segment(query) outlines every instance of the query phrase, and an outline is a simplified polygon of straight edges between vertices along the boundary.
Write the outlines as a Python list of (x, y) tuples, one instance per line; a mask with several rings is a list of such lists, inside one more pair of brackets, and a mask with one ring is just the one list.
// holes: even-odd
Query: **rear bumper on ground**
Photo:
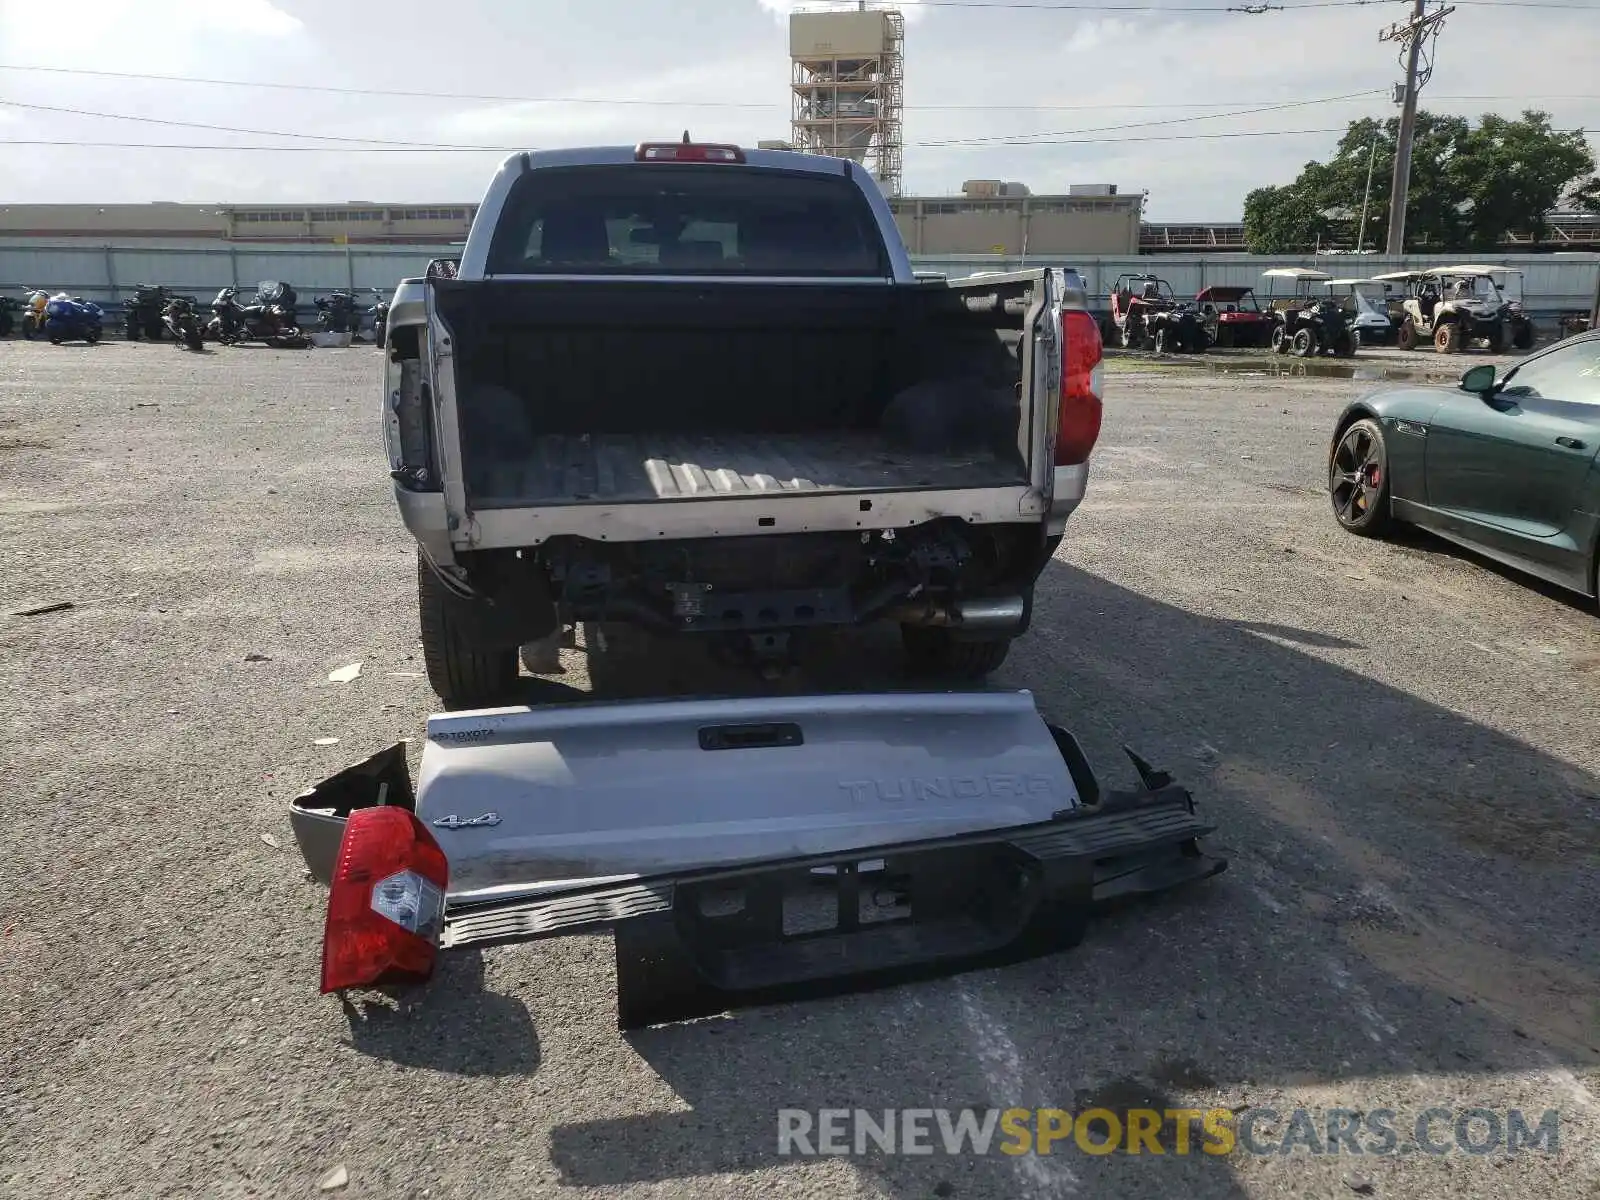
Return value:
[[(737, 1007), (854, 991), (1011, 963), (1072, 947), (1082, 939), (1093, 911), (1118, 900), (1152, 894), (1218, 874), (1227, 864), (1200, 851), (1196, 840), (1213, 830), (1194, 813), (1188, 793), (1174, 785), (1148, 795), (1120, 797), (1107, 810), (1015, 830), (856, 850), (845, 860), (836, 855), (778, 860), (575, 890), (528, 899), (447, 908), (442, 947), (499, 944), (608, 929), (615, 934), (619, 1027), (632, 1028), (703, 1017)], [(788, 933), (786, 923), (805, 910), (821, 910), (823, 927)], [(876, 906), (896, 914), (874, 922), (862, 915)]]
[[(337, 774), (294, 800), (291, 821), (313, 878), (330, 880), (348, 816), (357, 809), (398, 804), (435, 830), (451, 861), (438, 946), (448, 950), (610, 930), (616, 937), (619, 1022), (627, 1028), (705, 1015), (740, 1005), (869, 987), (1018, 960), (1075, 945), (1096, 907), (1215, 875), (1226, 864), (1203, 853), (1197, 840), (1210, 832), (1186, 790), (1135, 757), (1142, 784), (1133, 790), (1102, 790), (1072, 735), (1042, 722), (1026, 693), (915, 693), (491, 710), (433, 718), (419, 786), (413, 787), (402, 742)], [(661, 807), (660, 776), (670, 777), (682, 799)], [(706, 724), (737, 712), (744, 725)]]

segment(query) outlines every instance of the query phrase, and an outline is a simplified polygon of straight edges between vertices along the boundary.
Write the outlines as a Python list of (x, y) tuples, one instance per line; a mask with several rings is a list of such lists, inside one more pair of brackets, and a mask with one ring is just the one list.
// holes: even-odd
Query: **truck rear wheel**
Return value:
[(960, 680), (973, 681), (981, 680), (999, 668), (1007, 657), (1012, 641), (1008, 636), (978, 640), (957, 640), (948, 628), (901, 625), (902, 641), (908, 667), (916, 675), (931, 675)]
[(425, 669), (430, 684), (448, 710), (488, 707), (506, 704), (516, 690), (518, 674), (518, 649), (485, 649), (469, 646), (451, 619), (449, 595), (419, 548), (417, 555), (419, 619)]

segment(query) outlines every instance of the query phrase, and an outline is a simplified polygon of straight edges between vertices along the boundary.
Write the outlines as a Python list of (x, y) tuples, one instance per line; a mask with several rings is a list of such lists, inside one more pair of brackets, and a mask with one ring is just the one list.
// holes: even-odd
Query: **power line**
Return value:
[(358, 137), (309, 133), (297, 131), (279, 131), (237, 127), (129, 114), (111, 113), (23, 102), (0, 98), (0, 107), (17, 108), (27, 110), (201, 130), (211, 132), (225, 132), (274, 137), (295, 138), (325, 142), (352, 142), (422, 149), (499, 149), (491, 146), (465, 146), (458, 144), (413, 142), (375, 137)]
[[(0, 106), (199, 130), (338, 143), (357, 150), (366, 145), (399, 149), (463, 151), (512, 151), (531, 147), (419, 142), (391, 139), (266, 130), (36, 104), (0, 99)], [(943, 139), (913, 143), (920, 146), (1034, 145), (1042, 140), (1132, 129), (1232, 118), (1317, 105), (1381, 94), (1377, 89), (1340, 96), (1293, 101), (1253, 108), (1236, 109), (1222, 112), (1116, 124), (1071, 130), (1057, 130)]]
[[(283, 90), (341, 95), (525, 104), (766, 110), (788, 110), (788, 101), (732, 101), (606, 97), (537, 96), (460, 92), (403, 90), (213, 78), (207, 77), (9, 64), (0, 64), (0, 71), (49, 74), (253, 89)], [(1242, 100), (1227, 102), (1124, 103), (1112, 101), (1083, 104), (911, 104), (903, 106), (907, 111), (1045, 111), (1154, 110), (1226, 108), (1236, 104), (1270, 103)], [(1441, 100), (1541, 100), (1586, 101), (1600, 100), (1600, 94), (1488, 94), (1437, 97)], [(1458, 0), (1458, 3), (1482, 3), (1497, 7), (1513, 7), (1502, 0)], [(1188, 10), (1162, 9), (1170, 13)], [(1386, 0), (1364, 0), (1373, 4)]]
[[(294, 145), (290, 146), (269, 146), (226, 144), (104, 142), (52, 139), (0, 139), (0, 145), (134, 149), (225, 151), (272, 153), (287, 152), (338, 153), (514, 153), (530, 147), (405, 147), (401, 146), (343, 147)], [(1035, 144), (1095, 144), (1153, 141), (1219, 139), (1237, 137), (1266, 137), (1342, 133), (1343, 127), (1312, 130), (1231, 131), (1226, 133), (1151, 135), (1123, 138), (1102, 138), (1060, 139)], [(907, 143), (922, 146), (941, 145), (944, 143)]]
[(1192, 7), (1165, 6), (1144, 4), (1046, 3), (1029, 0), (994, 0), (988, 3), (977, 0), (913, 0), (917, 8), (951, 8), (972, 10), (1066, 12), (1088, 11), (1101, 12), (1133, 11), (1146, 12), (1161, 12), (1176, 15), (1274, 12), (1313, 9), (1367, 7), (1401, 0), (1303, 0), (1299, 3), (1240, 6), (1201, 5)]
[(1044, 131), (1022, 134), (981, 136), (917, 143), (923, 146), (1004, 145), (1021, 145), (1034, 144), (1033, 140), (1156, 126), (1231, 118), (1326, 104), (1331, 102), (1367, 98), (1383, 94), (1379, 88), (1331, 97), (1286, 102), (1253, 108), (1238, 109), (1217, 113), (1119, 124), (1115, 125), (1072, 130)]
[[(514, 153), (535, 148), (526, 146), (488, 147), (398, 147), (394, 146), (348, 147), (291, 145), (287, 146), (269, 146), (225, 144), (114, 142), (49, 139), (0, 139), (0, 146), (78, 147), (83, 148), (278, 153)], [(1340, 134), (1347, 132), (1347, 127), (1330, 127), (1318, 129), (1268, 130), (1115, 137), (1059, 138), (1030, 144), (1045, 145), (1115, 144), (1162, 141), (1219, 140), (1235, 138), (1283, 137)], [(1577, 129), (1559, 129), (1556, 133), (1579, 133), (1591, 138), (1600, 138), (1600, 131)], [(907, 143), (925, 148), (943, 143)]]

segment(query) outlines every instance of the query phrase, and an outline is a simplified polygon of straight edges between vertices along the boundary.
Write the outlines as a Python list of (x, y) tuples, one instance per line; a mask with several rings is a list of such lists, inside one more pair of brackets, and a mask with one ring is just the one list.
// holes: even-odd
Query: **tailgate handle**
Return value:
[(709, 726), (698, 729), (699, 746), (706, 751), (748, 749), (803, 745), (803, 736), (799, 724), (784, 722)]

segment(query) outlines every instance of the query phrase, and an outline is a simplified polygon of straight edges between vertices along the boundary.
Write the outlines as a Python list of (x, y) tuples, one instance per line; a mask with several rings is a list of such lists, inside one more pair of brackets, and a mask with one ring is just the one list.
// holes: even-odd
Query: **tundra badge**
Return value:
[(474, 827), (499, 825), (501, 819), (496, 812), (490, 811), (475, 817), (463, 819), (454, 813), (434, 820), (432, 824), (436, 827), (453, 830)]

